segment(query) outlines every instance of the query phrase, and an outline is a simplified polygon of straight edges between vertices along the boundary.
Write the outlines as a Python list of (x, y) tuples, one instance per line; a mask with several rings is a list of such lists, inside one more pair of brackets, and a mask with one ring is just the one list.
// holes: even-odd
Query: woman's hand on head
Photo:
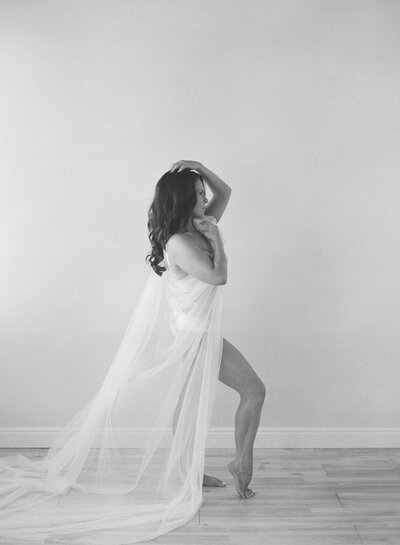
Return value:
[(181, 160), (174, 163), (173, 164), (170, 170), (170, 172), (178, 172), (178, 173), (185, 169), (194, 170), (195, 170), (201, 174), (201, 170), (203, 166), (200, 162), (196, 161), (188, 160)]

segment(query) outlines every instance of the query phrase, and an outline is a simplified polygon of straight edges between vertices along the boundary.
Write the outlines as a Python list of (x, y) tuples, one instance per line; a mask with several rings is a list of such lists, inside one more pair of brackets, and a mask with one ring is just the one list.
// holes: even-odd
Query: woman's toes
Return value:
[(226, 483), (216, 477), (207, 475), (208, 474), (204, 474), (203, 477), (203, 486), (216, 487), (222, 487), (226, 486)]
[(245, 491), (245, 497), (248, 498), (253, 497), (255, 495), (255, 491), (249, 488), (246, 488)]

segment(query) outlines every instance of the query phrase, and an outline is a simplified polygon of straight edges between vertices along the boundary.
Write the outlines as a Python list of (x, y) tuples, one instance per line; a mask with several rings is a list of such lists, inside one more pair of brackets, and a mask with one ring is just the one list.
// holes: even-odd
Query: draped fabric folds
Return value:
[(126, 545), (148, 541), (188, 522), (196, 513), (203, 502), (202, 487), (206, 438), (210, 422), (222, 352), (223, 286), (207, 284), (190, 275), (182, 276), (171, 271), (165, 254), (166, 272), (160, 277), (151, 270), (116, 355), (100, 388), (92, 398), (54, 439), (45, 458), (40, 460), (17, 455), (0, 458), (0, 543), (23, 545), (27, 544)]

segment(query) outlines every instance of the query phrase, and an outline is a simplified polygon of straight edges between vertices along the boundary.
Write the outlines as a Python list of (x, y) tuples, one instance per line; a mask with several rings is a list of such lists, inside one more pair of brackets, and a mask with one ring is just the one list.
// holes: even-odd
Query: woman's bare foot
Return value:
[(203, 474), (203, 486), (216, 487), (222, 487), (226, 486), (226, 483), (219, 479), (213, 476), (210, 476), (206, 474)]
[(229, 462), (227, 466), (229, 471), (234, 478), (236, 487), (238, 493), (241, 498), (245, 499), (255, 496), (255, 491), (247, 487), (250, 482), (252, 475), (252, 471), (243, 471), (236, 462), (236, 460), (232, 460), (234, 461)]

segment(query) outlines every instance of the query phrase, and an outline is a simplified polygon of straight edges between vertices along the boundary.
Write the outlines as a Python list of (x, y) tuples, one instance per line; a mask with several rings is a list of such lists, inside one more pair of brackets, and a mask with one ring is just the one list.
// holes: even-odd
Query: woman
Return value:
[[(265, 392), (264, 386), (242, 355), (222, 335), (223, 291), (227, 278), (227, 262), (218, 228), (215, 224), (220, 219), (229, 199), (230, 188), (214, 174), (197, 162), (180, 160), (159, 180), (149, 212), (149, 233), (152, 249), (147, 257), (151, 267), (150, 273), (109, 371), (95, 395), (54, 439), (44, 459), (32, 459), (19, 455), (0, 458), (0, 537), (20, 544), (53, 542), (80, 545), (125, 545), (147, 541), (187, 523), (198, 511), (203, 501), (201, 486), (225, 486), (220, 479), (204, 474), (205, 445), (211, 417), (217, 378), (240, 392), (241, 400), (236, 416), (236, 458), (228, 464), (240, 497), (248, 498), (255, 494), (248, 486), (252, 475), (252, 450)], [(207, 208), (203, 178), (214, 194)]]
[[(159, 237), (151, 237), (153, 248), (150, 260), (155, 271), (160, 261), (162, 240), (168, 240), (165, 248), (171, 271), (175, 275), (189, 274), (204, 282), (212, 284), (224, 284), (227, 280), (227, 262), (220, 234), (217, 226), (204, 220), (206, 215), (214, 217), (217, 223), (221, 218), (230, 198), (231, 188), (216, 175), (197, 161), (177, 161), (157, 184), (156, 196), (151, 208), (153, 212), (159, 208), (159, 213), (154, 215), (149, 224), (153, 231), (160, 230)], [(228, 469), (234, 478), (237, 491), (241, 498), (250, 498), (256, 493), (248, 487), (251, 480), (253, 471), (253, 447), (266, 392), (265, 386), (242, 354), (229, 342), (223, 337), (223, 348), (219, 376), (220, 381), (239, 392), (241, 399), (235, 419), (236, 458), (228, 464)], [(226, 486), (221, 480), (204, 474), (203, 486)], [(203, 179), (214, 194), (208, 206)], [(193, 204), (192, 187), (197, 197)], [(185, 207), (186, 215), (180, 212)], [(193, 170), (201, 175), (196, 175)]]

